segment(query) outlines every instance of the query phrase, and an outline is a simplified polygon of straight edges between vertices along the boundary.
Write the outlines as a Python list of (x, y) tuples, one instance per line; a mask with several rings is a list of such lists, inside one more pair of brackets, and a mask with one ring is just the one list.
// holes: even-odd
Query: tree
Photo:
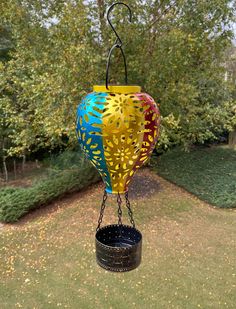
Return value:
[[(2, 100), (0, 107), (0, 157), (5, 181), (8, 181), (8, 174), (7, 163), (8, 151), (11, 145), (11, 142), (8, 136), (10, 132), (7, 124), (5, 110), (5, 105), (3, 101)], [(10, 60), (10, 52), (15, 49), (14, 48), (14, 43), (11, 34), (11, 30), (8, 24), (5, 25), (0, 23), (0, 72), (2, 72), (3, 71), (4, 63)], [(3, 92), (4, 91), (0, 91), (0, 98), (4, 97), (3, 96)], [(0, 85), (1, 87), (1, 82)]]
[(10, 29), (8, 26), (0, 24), (0, 61), (3, 62), (4, 62), (10, 59), (9, 54), (9, 53), (12, 49), (13, 51), (14, 45), (12, 41)]
[[(2, 87), (7, 93), (2, 100), (10, 100), (11, 104), (8, 104), (8, 122), (13, 131), (10, 136), (14, 143), (9, 152), (13, 154), (21, 155), (41, 147), (48, 147), (52, 148), (67, 143), (71, 136), (75, 141), (75, 108), (77, 103), (88, 88), (88, 81), (94, 78), (88, 63), (93, 62), (93, 55), (89, 43), (85, 39), (90, 29), (87, 22), (87, 12), (82, 2), (77, 4), (71, 3), (65, 4), (63, 10), (59, 12), (60, 24), (52, 24), (49, 28), (46, 22), (54, 13), (50, 11), (43, 15), (43, 8), (49, 4), (41, 1), (33, 3), (20, 4), (13, 1), (4, 12), (6, 18), (13, 28), (13, 35), (17, 43), (14, 58), (5, 65), (2, 71)], [(56, 7), (52, 6), (52, 10), (57, 12), (60, 3), (58, 2)]]
[[(12, 38), (15, 43), (15, 47), (10, 54), (12, 58), (0, 67), (1, 87), (4, 91), (1, 99), (6, 109), (2, 112), (8, 115), (7, 124), (10, 129), (11, 148), (7, 153), (20, 155), (45, 147), (52, 149), (56, 147), (72, 146), (76, 144), (75, 125), (74, 125), (76, 106), (86, 92), (90, 91), (93, 84), (104, 83), (106, 58), (109, 49), (115, 42), (114, 34), (106, 23), (104, 11), (112, 1), (104, 0), (81, 1), (59, 1), (41, 0), (20, 2), (15, 0), (5, 1), (0, 4), (5, 7), (0, 12), (4, 25), (10, 25)], [(232, 115), (233, 97), (228, 82), (224, 80), (225, 67), (223, 66), (225, 51), (232, 38), (232, 31), (231, 27), (235, 12), (235, 4), (227, 0), (198, 1), (170, 0), (166, 1), (146, 0), (127, 1), (134, 13), (131, 25), (128, 21), (127, 8), (117, 5), (111, 15), (114, 24), (124, 43), (129, 75), (129, 83), (142, 85), (144, 90), (151, 94), (160, 105), (162, 116), (162, 136), (158, 147), (166, 148), (174, 144), (182, 143), (187, 147), (193, 143), (202, 143), (216, 138), (232, 125)], [(114, 83), (122, 83), (124, 73), (122, 56), (115, 52), (111, 66), (111, 78)]]
[(229, 132), (228, 140), (229, 146), (233, 148), (236, 147), (236, 102), (235, 104), (236, 96), (236, 92), (235, 88), (236, 80), (236, 47), (234, 46), (230, 46), (230, 47), (226, 52), (226, 58), (225, 65), (226, 69), (225, 78), (232, 86), (232, 95), (234, 100), (234, 104), (231, 107), (232, 116), (228, 124), (227, 129)]

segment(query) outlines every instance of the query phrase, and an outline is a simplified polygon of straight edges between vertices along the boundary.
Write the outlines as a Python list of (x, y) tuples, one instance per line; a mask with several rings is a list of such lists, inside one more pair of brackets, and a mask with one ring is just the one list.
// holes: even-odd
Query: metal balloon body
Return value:
[(147, 161), (153, 150), (157, 141), (159, 135), (160, 115), (158, 107), (152, 97), (145, 93), (141, 93), (141, 88), (138, 86), (110, 86), (108, 91), (105, 86), (94, 86), (93, 92), (85, 96), (82, 101), (77, 110), (77, 131), (79, 143), (87, 157), (99, 172), (105, 184), (107, 193), (124, 193), (128, 191), (128, 186), (135, 172), (139, 168)]

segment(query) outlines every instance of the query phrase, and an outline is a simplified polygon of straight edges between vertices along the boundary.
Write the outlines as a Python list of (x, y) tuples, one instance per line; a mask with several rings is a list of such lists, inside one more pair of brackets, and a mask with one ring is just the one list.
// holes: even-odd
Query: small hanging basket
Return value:
[(138, 267), (141, 261), (142, 245), (142, 235), (136, 228), (127, 225), (119, 224), (114, 224), (112, 225), (108, 225), (99, 229), (95, 235), (96, 251), (96, 255), (97, 263), (102, 267), (110, 271), (119, 272), (123, 272), (132, 270)]
[(132, 211), (129, 200), (127, 191), (124, 196), (126, 205), (132, 226), (122, 224), (122, 210), (121, 206), (122, 202), (119, 192), (117, 196), (118, 212), (118, 224), (114, 224), (105, 226), (101, 228), (100, 226), (102, 222), (104, 211), (106, 206), (107, 194), (106, 190), (104, 190), (104, 193), (97, 227), (95, 236), (96, 256), (97, 263), (103, 268), (110, 271), (119, 272), (124, 272), (132, 270), (138, 267), (141, 262), (142, 246), (142, 235), (139, 230), (136, 229)]

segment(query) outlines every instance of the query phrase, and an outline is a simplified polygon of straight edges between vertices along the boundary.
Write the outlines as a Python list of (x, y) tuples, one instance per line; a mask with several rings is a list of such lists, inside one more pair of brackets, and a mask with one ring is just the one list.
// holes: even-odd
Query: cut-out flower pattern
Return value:
[(137, 94), (97, 93), (95, 92), (88, 95), (81, 103), (82, 116), (77, 119), (78, 129), (78, 138), (83, 150), (92, 163), (98, 170), (107, 186), (112, 187), (112, 192), (123, 192), (127, 190), (127, 186), (135, 172), (147, 159), (156, 142), (158, 136), (159, 112), (153, 99), (146, 94)]

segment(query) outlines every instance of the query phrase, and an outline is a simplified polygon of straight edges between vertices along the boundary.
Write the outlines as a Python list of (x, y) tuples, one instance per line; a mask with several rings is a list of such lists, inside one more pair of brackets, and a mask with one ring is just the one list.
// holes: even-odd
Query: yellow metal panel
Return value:
[(141, 92), (141, 87), (136, 85), (109, 85), (107, 90), (105, 85), (94, 85), (93, 87), (93, 91), (96, 92), (111, 92), (124, 94), (135, 93)]
[(133, 94), (109, 93), (105, 100), (110, 103), (105, 106), (105, 111), (103, 114), (103, 127), (102, 129), (103, 137), (104, 155), (107, 163), (107, 167), (109, 172), (112, 186), (112, 193), (123, 193), (127, 190), (126, 185), (126, 181), (129, 176), (132, 176), (133, 168), (137, 160), (142, 145), (144, 130), (144, 126), (145, 122), (142, 104), (138, 97)]

